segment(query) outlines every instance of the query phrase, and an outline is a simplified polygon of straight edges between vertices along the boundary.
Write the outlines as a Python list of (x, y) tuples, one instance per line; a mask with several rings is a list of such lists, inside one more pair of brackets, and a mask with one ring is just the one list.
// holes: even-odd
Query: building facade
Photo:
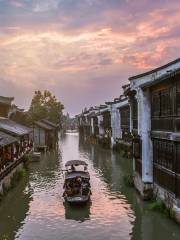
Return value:
[[(115, 99), (111, 102), (106, 102), (104, 108), (100, 107), (98, 112), (93, 116), (97, 116), (96, 125), (98, 128), (98, 136), (100, 140), (106, 138), (110, 139), (111, 146), (115, 146), (120, 143), (119, 148), (123, 149), (122, 143), (128, 145), (133, 157), (133, 174), (135, 187), (139, 192), (143, 199), (147, 200), (153, 197), (160, 199), (164, 202), (169, 209), (171, 209), (176, 219), (180, 222), (180, 58), (174, 61), (148, 72), (135, 76), (129, 78), (129, 84), (123, 86), (124, 96)], [(93, 126), (95, 125), (93, 120)]]
[(58, 141), (58, 126), (55, 124), (45, 119), (44, 120), (38, 121), (36, 121), (33, 123), (31, 137), (33, 139), (34, 145), (35, 150), (39, 151), (43, 151), (46, 152), (47, 150), (51, 150), (56, 149), (56, 145)]
[[(126, 90), (131, 106), (131, 117), (132, 127), (131, 131), (133, 136), (133, 149), (134, 181), (136, 187), (144, 199), (148, 199), (155, 196), (163, 200), (170, 209), (180, 209), (180, 124), (180, 59), (175, 60), (175, 61), (146, 73), (129, 78), (130, 82), (130, 86)], [(174, 213), (177, 214), (179, 210)]]

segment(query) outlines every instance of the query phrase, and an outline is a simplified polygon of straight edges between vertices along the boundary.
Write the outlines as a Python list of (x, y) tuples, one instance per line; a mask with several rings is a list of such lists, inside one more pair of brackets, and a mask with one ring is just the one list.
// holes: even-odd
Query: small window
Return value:
[(159, 117), (160, 115), (160, 93), (158, 92), (156, 92), (152, 94), (152, 117)]
[(174, 166), (175, 154), (174, 146), (173, 142), (165, 140), (154, 140), (153, 143), (154, 162), (155, 163), (161, 166), (171, 170), (174, 170)]
[(176, 112), (179, 117), (180, 115), (180, 82), (179, 84), (178, 82), (177, 86), (176, 90), (177, 88), (176, 95)]
[(168, 88), (166, 89), (165, 89), (160, 92), (160, 97), (161, 95), (160, 99), (161, 115), (162, 116), (167, 116), (171, 115), (172, 109), (172, 103), (171, 94), (171, 90), (172, 89)]
[(177, 153), (176, 158), (176, 163), (177, 173), (180, 174), (180, 143), (178, 143), (176, 147), (176, 155)]
[(133, 129), (137, 129), (138, 127), (138, 106), (137, 99), (135, 98), (133, 98), (133, 115), (132, 113), (133, 117)]
[(139, 139), (134, 139), (133, 144), (133, 154), (135, 159), (140, 159), (141, 161), (141, 151), (142, 153), (141, 140)]

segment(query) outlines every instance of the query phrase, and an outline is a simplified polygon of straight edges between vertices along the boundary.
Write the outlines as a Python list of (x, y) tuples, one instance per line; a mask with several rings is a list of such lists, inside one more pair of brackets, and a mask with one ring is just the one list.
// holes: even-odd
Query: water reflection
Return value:
[[(153, 212), (148, 209), (148, 203), (141, 200), (139, 194), (132, 188), (126, 186), (123, 180), (123, 176), (128, 173), (132, 173), (132, 165), (131, 160), (122, 158), (120, 155), (108, 150), (102, 149), (98, 146), (94, 146), (86, 144), (80, 141), (79, 146), (82, 155), (86, 155), (92, 162), (93, 166), (99, 174), (102, 181), (107, 184), (107, 188), (108, 190), (105, 194), (109, 193), (111, 200), (124, 197), (125, 203), (125, 208), (129, 209), (128, 208), (128, 203), (133, 212), (131, 214), (129, 210), (125, 213), (132, 218), (131, 224), (133, 225), (132, 231), (129, 235), (129, 239), (136, 240), (150, 240), (157, 239), (176, 240), (180, 239), (180, 230), (179, 226), (166, 216), (162, 214), (157, 212)], [(134, 213), (135, 218), (131, 217)]]
[(90, 211), (91, 203), (85, 204), (87, 205), (79, 206), (72, 206), (69, 204), (65, 202), (64, 204), (65, 210), (65, 218), (69, 220), (74, 220), (79, 222), (83, 222), (90, 219)]
[[(146, 203), (142, 201), (139, 196), (133, 188), (128, 188), (124, 183), (123, 176), (132, 170), (132, 162), (109, 150), (105, 150), (97, 146), (93, 146), (80, 142), (77, 134), (68, 134), (60, 140), (60, 151), (57, 153), (46, 154), (40, 162), (30, 163), (29, 176), (18, 184), (18, 186), (10, 192), (0, 205), (0, 239), (4, 239), (1, 236), (6, 235), (8, 240), (33, 240), (31, 239), (46, 240), (66, 239), (69, 240), (89, 240), (93, 239), (100, 240), (120, 240), (151, 240), (155, 239), (174, 240), (178, 240), (180, 235), (180, 228), (171, 220), (161, 214), (149, 211)], [(91, 198), (92, 204), (80, 208), (72, 207), (65, 203), (62, 197), (64, 180), (62, 172), (65, 162), (71, 159), (79, 159), (87, 161), (89, 165), (89, 169), (91, 180), (92, 194)]]
[(23, 226), (24, 222), (25, 219), (29, 210), (29, 204), (32, 199), (31, 193), (32, 195), (32, 193), (29, 187), (28, 182), (28, 176), (27, 176), (19, 182), (18, 186), (10, 190), (10, 192), (3, 199), (0, 203), (0, 239), (4, 240), (5, 239), (9, 240), (10, 239), (14, 239), (17, 232), (19, 228)]

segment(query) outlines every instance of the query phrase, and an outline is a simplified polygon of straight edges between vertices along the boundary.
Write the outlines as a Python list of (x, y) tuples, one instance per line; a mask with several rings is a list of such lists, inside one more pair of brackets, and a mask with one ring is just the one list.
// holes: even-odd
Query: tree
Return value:
[(78, 123), (76, 118), (74, 118), (70, 117), (69, 113), (65, 114), (67, 115), (63, 115), (63, 129), (64, 131), (69, 130), (76, 130), (78, 127)]
[(59, 101), (56, 98), (51, 92), (46, 90), (43, 92), (39, 91), (35, 91), (35, 93), (32, 99), (31, 104), (29, 111), (29, 114), (31, 121), (32, 122), (44, 119), (48, 119), (48, 120), (60, 125), (61, 127), (62, 121), (62, 117), (63, 113), (62, 113), (64, 108), (63, 104)]

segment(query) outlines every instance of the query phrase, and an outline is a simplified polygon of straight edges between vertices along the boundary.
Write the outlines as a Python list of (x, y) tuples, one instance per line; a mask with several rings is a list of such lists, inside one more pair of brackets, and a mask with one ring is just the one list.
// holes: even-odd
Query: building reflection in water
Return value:
[[(132, 174), (132, 164), (131, 159), (126, 159), (121, 157), (119, 153), (104, 149), (97, 145), (93, 145), (87, 144), (80, 140), (79, 143), (79, 150), (82, 154), (86, 153), (89, 159), (91, 159), (93, 167), (95, 170), (101, 174), (101, 180), (105, 182), (110, 194), (117, 196), (120, 194), (126, 197), (127, 202), (124, 206), (129, 204), (135, 215), (135, 218), (132, 222), (133, 227), (130, 236), (130, 240), (144, 240), (161, 239), (168, 240), (172, 239), (174, 240), (178, 240), (180, 235), (180, 230), (174, 222), (166, 216), (160, 213), (151, 211), (149, 209), (149, 203), (142, 200), (134, 188), (126, 186), (124, 182), (123, 177), (127, 174)], [(93, 215), (93, 209), (92, 212)]]
[[(179, 240), (180, 232), (180, 228), (165, 216), (159, 213), (148, 210), (148, 204), (142, 201), (136, 191), (132, 188), (126, 186), (123, 179), (125, 174), (130, 173), (132, 168), (132, 163), (131, 159), (124, 159), (119, 154), (112, 151), (103, 149), (98, 146), (94, 146), (78, 142), (78, 136), (74, 135), (67, 135), (60, 143), (60, 152), (46, 155), (40, 162), (30, 164), (28, 176), (20, 181), (17, 187), (11, 190), (0, 204), (0, 240), (5, 239), (12, 240), (16, 239), (20, 240), (33, 239), (45, 240), (67, 239), (72, 240), (76, 239), (83, 240), (100, 239), (107, 240), (111, 239), (136, 240), (150, 240), (154, 239), (173, 240)], [(62, 170), (66, 161), (71, 159), (81, 159), (87, 161), (91, 179), (92, 194), (91, 199), (93, 204), (82, 207), (72, 207), (67, 204), (63, 205), (63, 200), (62, 196), (64, 179)]]
[(32, 199), (31, 195), (32, 195), (30, 187), (28, 185), (28, 176), (24, 178), (23, 178), (14, 189), (11, 189), (1, 202), (0, 207), (0, 239), (4, 239), (13, 240), (15, 239), (15, 236), (18, 230), (23, 226), (24, 222), (29, 210), (30, 202)]

